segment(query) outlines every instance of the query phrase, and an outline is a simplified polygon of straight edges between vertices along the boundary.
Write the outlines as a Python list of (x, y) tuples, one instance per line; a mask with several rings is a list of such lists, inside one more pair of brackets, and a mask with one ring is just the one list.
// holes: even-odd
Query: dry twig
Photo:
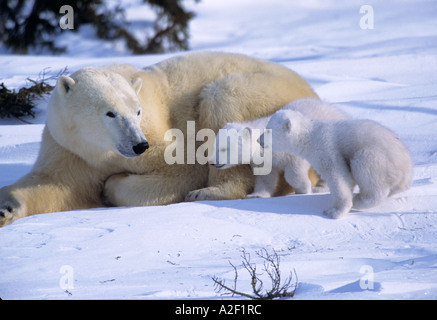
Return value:
[(271, 281), (271, 286), (270, 290), (263, 290), (264, 284), (260, 277), (264, 273), (257, 273), (257, 264), (251, 263), (250, 254), (243, 249), (242, 252), (242, 265), (250, 275), (251, 279), (251, 286), (253, 293), (247, 293), (237, 290), (237, 286), (238, 272), (236, 267), (229, 261), (230, 265), (233, 267), (235, 276), (233, 286), (231, 287), (226, 285), (225, 281), (215, 276), (211, 277), (214, 282), (217, 292), (226, 291), (222, 294), (229, 294), (243, 296), (251, 299), (260, 300), (270, 300), (276, 298), (293, 297), (298, 285), (297, 275), (295, 270), (291, 271), (288, 277), (282, 282), (279, 264), (280, 266), (280, 257), (274, 249), (272, 254), (268, 252), (266, 248), (260, 250), (255, 252), (258, 257), (264, 260), (263, 267), (264, 272), (266, 272)]

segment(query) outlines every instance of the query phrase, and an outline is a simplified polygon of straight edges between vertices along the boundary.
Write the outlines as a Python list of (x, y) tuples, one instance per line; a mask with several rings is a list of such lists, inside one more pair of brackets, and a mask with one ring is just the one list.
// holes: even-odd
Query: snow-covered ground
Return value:
[[(414, 162), (414, 183), (411, 189), (366, 212), (352, 212), (342, 220), (331, 220), (320, 214), (331, 202), (330, 194), (292, 195), (278, 198), (225, 201), (207, 201), (151, 207), (107, 208), (45, 214), (24, 218), (0, 229), (0, 298), (5, 299), (76, 299), (115, 298), (125, 299), (224, 298), (214, 290), (212, 275), (233, 282), (234, 274), (229, 260), (239, 269), (238, 290), (250, 292), (249, 279), (241, 265), (241, 248), (252, 254), (252, 262), (263, 264), (253, 253), (261, 248), (274, 249), (281, 255), (281, 269), (284, 275), (294, 268), (300, 284), (293, 299), (437, 299), (437, 2), (424, 0), (350, 1), (316, 0), (294, 1), (204, 0), (199, 3), (186, 3), (198, 14), (191, 24), (191, 50), (218, 50), (244, 53), (280, 63), (298, 72), (309, 81), (320, 97), (336, 104), (354, 117), (374, 119), (394, 130), (410, 148)], [(89, 36), (65, 34), (60, 41), (71, 44), (69, 53), (59, 57), (0, 55), (0, 81), (13, 89), (23, 86), (27, 77), (36, 78), (41, 70), (48, 68), (55, 73), (66, 66), (72, 72), (84, 66), (121, 62), (144, 66), (163, 60), (171, 55), (128, 56), (118, 43), (113, 45), (103, 44)], [(41, 101), (36, 119), (28, 118), (30, 125), (14, 120), (0, 120), (0, 187), (12, 183), (30, 170), (38, 153), (45, 116), (45, 102)], [(145, 8), (130, 1), (126, 16), (136, 20)], [(360, 12), (361, 5), (370, 5), (373, 10), (373, 29), (361, 28), (372, 23), (367, 11)]]

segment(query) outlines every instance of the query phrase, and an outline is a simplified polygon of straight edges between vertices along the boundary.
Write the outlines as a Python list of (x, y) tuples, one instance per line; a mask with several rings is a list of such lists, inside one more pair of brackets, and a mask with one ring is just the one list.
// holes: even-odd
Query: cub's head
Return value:
[(52, 136), (59, 144), (87, 160), (90, 154), (101, 154), (113, 152), (128, 158), (136, 157), (141, 154), (149, 147), (148, 142), (141, 129), (142, 108), (137, 94), (141, 88), (142, 82), (140, 78), (129, 80), (117, 73), (103, 68), (84, 68), (70, 76), (61, 76), (58, 80), (57, 84), (48, 106), (47, 126)]
[(252, 129), (248, 127), (241, 128), (241, 126), (234, 126), (233, 122), (220, 129), (215, 139), (213, 153), (208, 161), (209, 163), (217, 168), (222, 169), (230, 168), (240, 164), (247, 164), (251, 163), (254, 153), (256, 152), (260, 153), (261, 146), (256, 142), (260, 135), (260, 129)]
[[(279, 110), (272, 115), (267, 125), (267, 129), (271, 129), (272, 131), (273, 150), (279, 152), (288, 152), (299, 153), (300, 148), (305, 137), (310, 129), (311, 121), (299, 112), (290, 110)], [(260, 140), (261, 145), (263, 145), (263, 135)]]

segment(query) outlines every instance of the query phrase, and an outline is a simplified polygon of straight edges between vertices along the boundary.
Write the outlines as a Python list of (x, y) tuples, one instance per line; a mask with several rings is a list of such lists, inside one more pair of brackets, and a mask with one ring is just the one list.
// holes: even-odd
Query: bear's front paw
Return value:
[(4, 200), (0, 200), (0, 227), (2, 227), (8, 224), (12, 223), (12, 222), (20, 217), (20, 209), (21, 207), (19, 202), (14, 198), (9, 198)]
[(268, 192), (256, 192), (246, 195), (247, 200), (248, 199), (255, 198), (266, 198), (271, 197), (271, 194)]
[(220, 197), (220, 189), (216, 187), (209, 187), (205, 188), (199, 189), (189, 192), (186, 196), (185, 201), (189, 202), (193, 201), (210, 200), (221, 200), (224, 198)]
[(122, 184), (125, 178), (129, 176), (128, 174), (123, 173), (121, 174), (116, 174), (109, 177), (105, 182), (102, 194), (102, 201), (106, 206), (110, 207), (114, 206), (118, 206), (117, 199), (117, 195), (121, 194), (120, 193), (120, 187), (122, 187)]

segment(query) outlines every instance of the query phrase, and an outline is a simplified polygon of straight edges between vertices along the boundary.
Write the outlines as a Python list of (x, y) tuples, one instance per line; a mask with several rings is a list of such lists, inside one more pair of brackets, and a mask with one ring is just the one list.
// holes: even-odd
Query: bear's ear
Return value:
[(292, 124), (291, 119), (290, 119), (286, 117), (285, 117), (283, 125), (283, 129), (284, 128), (286, 133), (290, 133), (292, 128)]
[(68, 93), (75, 84), (75, 81), (70, 77), (66, 76), (62, 76), (58, 79), (57, 84), (57, 89), (61, 94), (65, 94)]
[(252, 131), (250, 127), (246, 127), (242, 129), (242, 136), (243, 142), (250, 142), (251, 134)]
[(135, 78), (131, 80), (131, 83), (133, 87), (137, 94), (139, 94), (140, 91), (142, 86), (142, 79), (140, 78)]

